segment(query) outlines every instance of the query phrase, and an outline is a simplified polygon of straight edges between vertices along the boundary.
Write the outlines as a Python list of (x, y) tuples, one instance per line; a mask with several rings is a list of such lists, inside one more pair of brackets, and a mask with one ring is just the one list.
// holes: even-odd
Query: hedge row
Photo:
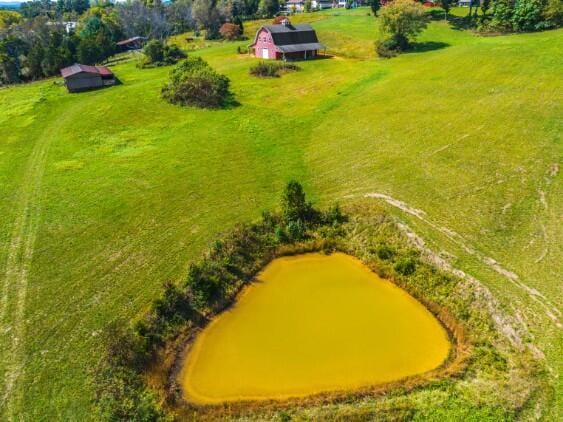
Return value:
[(319, 230), (336, 228), (346, 220), (336, 205), (322, 213), (306, 201), (303, 189), (298, 182), (289, 182), (281, 200), (281, 213), (264, 212), (258, 223), (240, 224), (214, 243), (201, 260), (191, 265), (185, 281), (178, 286), (170, 282), (164, 283), (162, 295), (154, 301), (149, 312), (130, 329), (119, 326), (109, 328), (107, 338), (107, 352), (96, 371), (97, 387), (96, 406), (101, 419), (116, 420), (157, 420), (165, 416), (154, 396), (144, 383), (142, 375), (158, 349), (179, 333), (180, 329), (188, 324), (200, 325), (230, 304), (244, 285), (250, 282), (263, 267), (276, 256), (276, 252), (279, 248), (316, 236)]

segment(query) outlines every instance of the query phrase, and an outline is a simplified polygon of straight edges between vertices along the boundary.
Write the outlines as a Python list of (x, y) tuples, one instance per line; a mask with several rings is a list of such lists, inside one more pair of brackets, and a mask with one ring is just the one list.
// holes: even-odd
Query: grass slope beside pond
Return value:
[[(373, 192), (385, 193), (425, 212), (424, 221), (389, 204), (389, 209), (412, 227), (436, 250), (490, 287), (509, 313), (517, 315), (529, 331), (528, 339), (545, 354), (551, 377), (562, 373), (563, 336), (548, 312), (559, 320), (563, 297), (560, 286), (563, 237), (562, 224), (561, 143), (563, 31), (485, 38), (452, 29), (442, 22), (433, 22), (419, 41), (445, 43), (444, 48), (407, 54), (388, 61), (372, 59), (374, 19), (361, 10), (318, 14), (319, 37), (338, 58), (301, 63), (302, 71), (271, 80), (251, 78), (247, 71), (256, 60), (236, 53), (237, 43), (212, 43), (197, 53), (232, 79), (232, 89), (241, 105), (230, 110), (202, 111), (171, 106), (158, 97), (170, 68), (139, 70), (130, 62), (113, 68), (124, 85), (74, 96), (49, 81), (0, 90), (0, 286), (7, 293), (1, 333), (0, 375), (15, 380), (9, 397), (2, 405), (2, 417), (17, 415), (25, 419), (89, 419), (93, 393), (90, 371), (99, 357), (99, 335), (109, 322), (142, 314), (165, 280), (181, 280), (191, 259), (198, 257), (203, 246), (236, 221), (256, 219), (261, 207), (271, 208), (287, 179), (298, 178), (320, 203)], [(500, 274), (481, 257), (490, 257), (519, 276), (516, 282)], [(29, 268), (27, 274), (4, 287), (6, 270)], [(554, 419), (560, 407), (552, 400), (547, 416)], [(437, 414), (456, 417), (456, 408), (436, 410)], [(563, 395), (563, 383), (554, 379), (558, 399)]]

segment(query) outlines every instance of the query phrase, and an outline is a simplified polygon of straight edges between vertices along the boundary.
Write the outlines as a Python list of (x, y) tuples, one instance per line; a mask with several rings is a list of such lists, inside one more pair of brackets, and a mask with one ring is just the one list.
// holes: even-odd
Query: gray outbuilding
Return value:
[(78, 64), (73, 65), (62, 69), (61, 74), (65, 80), (65, 84), (69, 92), (78, 92), (100, 88), (106, 86), (114, 85), (116, 81), (113, 73), (106, 66), (93, 66)]

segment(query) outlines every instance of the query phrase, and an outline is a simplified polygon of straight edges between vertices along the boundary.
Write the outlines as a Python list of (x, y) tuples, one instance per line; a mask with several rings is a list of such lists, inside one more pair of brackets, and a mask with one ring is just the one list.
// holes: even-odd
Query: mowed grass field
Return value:
[[(374, 59), (373, 44), (377, 31), (375, 20), (363, 9), (300, 16), (300, 20), (310, 20), (335, 58), (300, 63), (301, 70), (276, 79), (256, 79), (247, 74), (255, 59), (235, 53), (239, 43), (215, 43), (194, 52), (230, 78), (238, 106), (226, 110), (206, 111), (172, 106), (158, 96), (171, 68), (140, 70), (131, 61), (112, 68), (123, 84), (109, 89), (72, 95), (51, 80), (0, 90), (0, 324), (1, 419), (34, 420), (86, 420), (91, 418), (93, 391), (91, 372), (100, 356), (100, 334), (111, 321), (133, 319), (145, 311), (165, 280), (182, 281), (189, 264), (215, 236), (237, 222), (256, 219), (262, 210), (274, 207), (286, 181), (297, 178), (318, 204), (345, 201), (371, 193), (384, 194), (403, 202), (386, 201), (390, 211), (410, 226), (435, 250), (489, 287), (508, 312), (518, 317), (528, 334), (526, 340), (544, 353), (554, 391), (545, 418), (561, 417), (563, 336), (562, 332), (563, 189), (561, 181), (563, 114), (563, 31), (493, 37), (481, 37), (451, 28), (446, 22), (433, 22), (421, 36), (417, 51), (389, 60)], [(459, 408), (437, 407), (435, 417), (455, 419)], [(256, 25), (245, 28), (250, 36)]]

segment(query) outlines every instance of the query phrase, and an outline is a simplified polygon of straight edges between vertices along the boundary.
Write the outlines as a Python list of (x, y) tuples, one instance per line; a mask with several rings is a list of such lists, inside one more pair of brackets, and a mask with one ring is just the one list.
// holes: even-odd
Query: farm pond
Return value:
[(395, 284), (379, 277), (357, 259), (342, 253), (330, 254), (312, 253), (275, 259), (258, 275), (257, 280), (241, 293), (235, 305), (219, 315), (202, 331), (188, 351), (179, 376), (185, 400), (198, 405), (238, 401), (297, 398), (322, 393), (351, 390), (392, 382), (437, 368), (448, 358), (451, 346), (446, 330), (428, 309)]

